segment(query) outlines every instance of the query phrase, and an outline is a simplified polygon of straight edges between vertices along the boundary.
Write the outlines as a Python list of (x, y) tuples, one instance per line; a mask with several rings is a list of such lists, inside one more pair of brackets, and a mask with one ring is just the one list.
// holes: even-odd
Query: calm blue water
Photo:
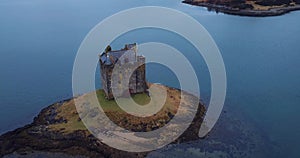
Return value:
[[(300, 114), (300, 48), (299, 44), (300, 38), (300, 12), (294, 12), (283, 16), (264, 18), (242, 17), (211, 13), (202, 8), (183, 4), (178, 0), (128, 0), (124, 1), (110, 0), (101, 1), (95, 0), (87, 2), (82, 0), (0, 0), (0, 97), (0, 134), (31, 122), (34, 116), (43, 108), (52, 103), (72, 96), (71, 82), (72, 66), (78, 47), (89, 30), (106, 17), (121, 10), (133, 7), (148, 5), (164, 6), (180, 10), (196, 18), (211, 34), (221, 50), (227, 71), (228, 83), (228, 90), (226, 104), (243, 111), (268, 137), (274, 144), (279, 144), (282, 152), (288, 157), (300, 157), (298, 149), (300, 145)], [(200, 79), (201, 91), (204, 100), (209, 97), (210, 91), (208, 71), (206, 66), (201, 57), (197, 57), (194, 48), (185, 40), (172, 33), (160, 30), (141, 29), (130, 32), (117, 39), (112, 45), (116, 48), (122, 47), (124, 43), (133, 42), (142, 43), (152, 41), (167, 43), (176, 47), (188, 57), (195, 68)], [(173, 74), (166, 69), (156, 65), (149, 65), (147, 76), (150, 81), (176, 86), (177, 82), (169, 79)]]

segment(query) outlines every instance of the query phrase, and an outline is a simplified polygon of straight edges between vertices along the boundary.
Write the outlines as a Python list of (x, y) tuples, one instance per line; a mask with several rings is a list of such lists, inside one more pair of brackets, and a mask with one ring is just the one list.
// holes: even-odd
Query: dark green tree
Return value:
[(105, 50), (105, 53), (110, 52), (112, 49), (110, 45), (108, 45)]

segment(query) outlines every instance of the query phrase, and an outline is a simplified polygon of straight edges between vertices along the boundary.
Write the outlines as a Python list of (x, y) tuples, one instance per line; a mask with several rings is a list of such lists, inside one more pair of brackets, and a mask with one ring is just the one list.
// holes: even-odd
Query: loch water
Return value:
[[(103, 19), (119, 11), (135, 7), (151, 5), (169, 7), (183, 12), (193, 17), (205, 27), (214, 39), (220, 50), (225, 64), (227, 76), (227, 92), (225, 108), (230, 117), (243, 122), (250, 122), (255, 134), (261, 135), (267, 144), (273, 146), (278, 153), (275, 157), (288, 157), (295, 158), (300, 157), (300, 153), (298, 149), (300, 145), (300, 114), (300, 48), (299, 44), (300, 38), (300, 12), (296, 11), (281, 16), (271, 17), (244, 17), (220, 14), (209, 12), (204, 8), (182, 4), (180, 0), (125, 0), (121, 1), (113, 0), (93, 0), (89, 1), (77, 0), (0, 0), (0, 128), (0, 133), (4, 133), (31, 122), (34, 116), (38, 114), (41, 109), (54, 102), (72, 97), (72, 69), (77, 50), (88, 32)], [(201, 96), (204, 102), (208, 104), (211, 90), (209, 72), (203, 59), (189, 42), (178, 35), (164, 30), (147, 28), (129, 32), (116, 39), (112, 44), (113, 48), (121, 48), (126, 43), (135, 42), (139, 43), (152, 42), (162, 42), (175, 47), (185, 55), (191, 62), (197, 74), (201, 88)], [(157, 82), (171, 86), (177, 87), (178, 83), (173, 73), (167, 68), (160, 65), (151, 64), (147, 66), (147, 79), (151, 82)], [(198, 140), (178, 147), (172, 147), (167, 152), (175, 152), (175, 148), (193, 148), (193, 153), (198, 152), (197, 148), (203, 147)], [(95, 74), (96, 81), (99, 80), (99, 70)], [(99, 81), (96, 88), (100, 88)], [(262, 152), (267, 149), (261, 148)], [(161, 155), (166, 151), (162, 150)]]

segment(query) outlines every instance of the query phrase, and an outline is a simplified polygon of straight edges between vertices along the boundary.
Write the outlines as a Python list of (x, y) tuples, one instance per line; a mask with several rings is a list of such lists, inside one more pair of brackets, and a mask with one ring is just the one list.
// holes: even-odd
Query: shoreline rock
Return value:
[(259, 10), (245, 9), (233, 8), (225, 5), (208, 3), (206, 2), (196, 2), (188, 0), (185, 0), (181, 2), (183, 3), (196, 6), (205, 7), (209, 10), (212, 10), (218, 13), (219, 12), (226, 14), (233, 15), (243, 16), (256, 17), (263, 17), (278, 16), (283, 15), (290, 12), (300, 10), (300, 5), (272, 8), (268, 10)]
[[(61, 153), (73, 156), (98, 157), (134, 157), (132, 158), (146, 157), (149, 152), (134, 153), (118, 150), (110, 147), (103, 143), (91, 134), (88, 130), (79, 128), (66, 132), (64, 128), (52, 129), (53, 125), (63, 125), (67, 126), (66, 124), (75, 120), (79, 122), (82, 120), (78, 119), (70, 120), (60, 116), (59, 112), (63, 106), (68, 108), (68, 112), (72, 117), (79, 114), (74, 112), (75, 107), (73, 98), (55, 103), (41, 110), (41, 112), (34, 119), (32, 123), (25, 126), (6, 133), (0, 136), (0, 157), (17, 153), (21, 155), (26, 155), (36, 151), (51, 153)], [(198, 135), (198, 131), (201, 125), (205, 110), (204, 104), (199, 103), (198, 109), (192, 123), (184, 133), (176, 140), (172, 143), (181, 143), (199, 139)], [(171, 89), (175, 91), (180, 91), (176, 89)]]

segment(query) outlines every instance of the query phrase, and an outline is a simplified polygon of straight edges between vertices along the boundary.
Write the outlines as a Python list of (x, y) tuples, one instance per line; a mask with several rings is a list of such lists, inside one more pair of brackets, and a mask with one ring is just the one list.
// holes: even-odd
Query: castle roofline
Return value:
[[(136, 53), (136, 48), (137, 44), (135, 43), (131, 44), (126, 44), (124, 48), (119, 50), (111, 50), (107, 52), (103, 52), (100, 56), (101, 57), (99, 57), (102, 64), (109, 65), (115, 64), (122, 55), (123, 55), (128, 51), (132, 50)], [(135, 54), (133, 54), (135, 55), (137, 54)]]

